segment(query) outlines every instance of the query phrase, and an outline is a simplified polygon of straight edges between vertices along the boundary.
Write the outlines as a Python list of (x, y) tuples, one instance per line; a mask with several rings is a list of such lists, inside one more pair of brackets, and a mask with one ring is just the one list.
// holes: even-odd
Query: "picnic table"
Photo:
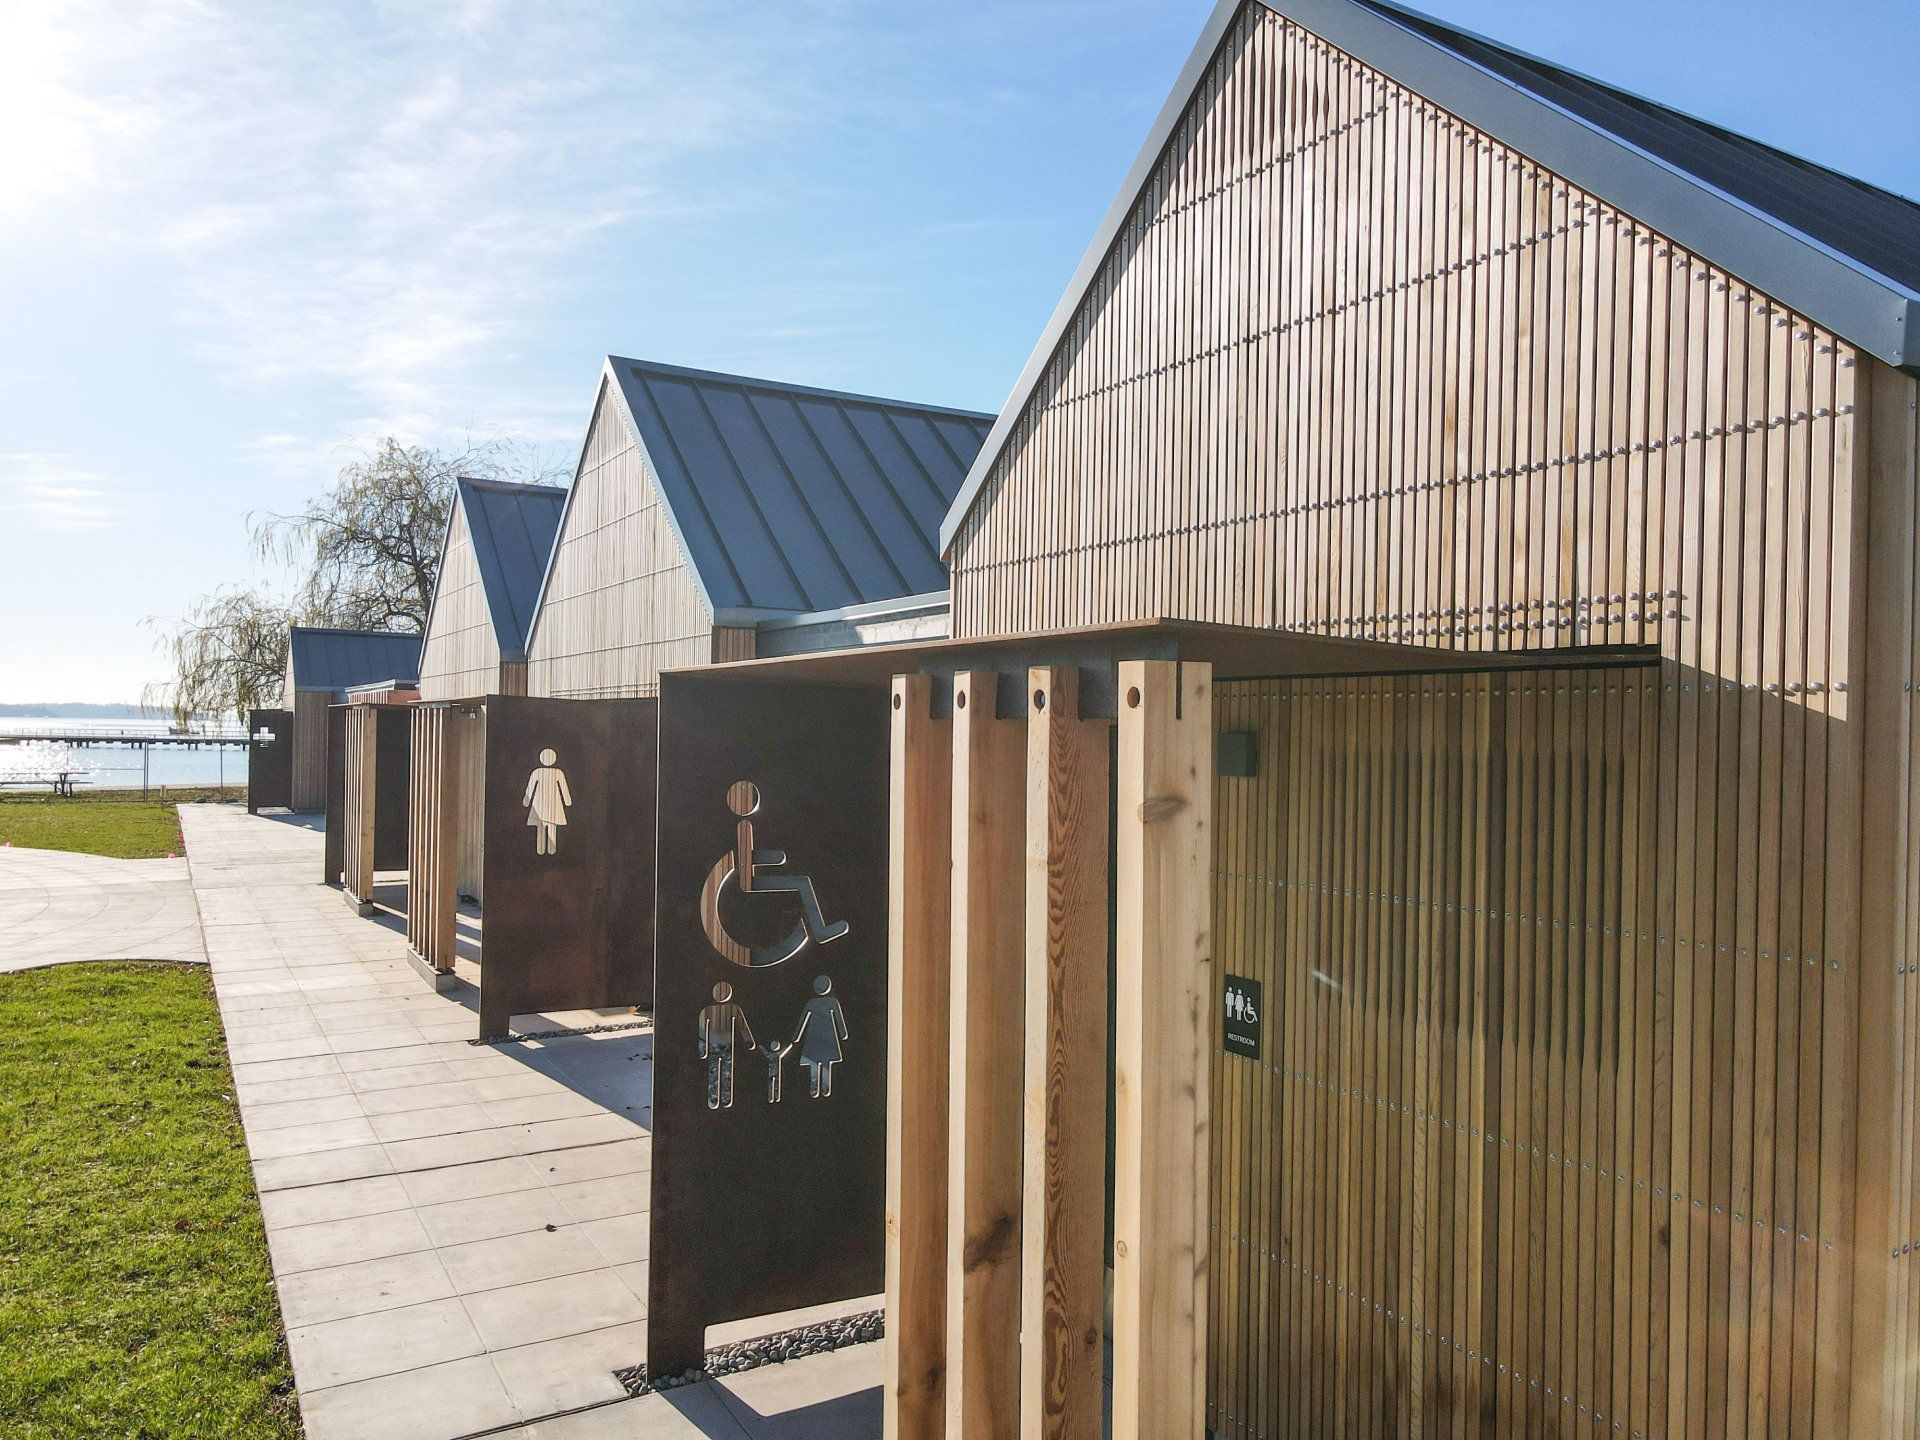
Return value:
[(69, 770), (59, 770), (36, 775), (16, 775), (0, 778), (0, 787), (46, 785), (50, 786), (54, 795), (58, 797), (74, 797), (76, 777), (85, 772)]

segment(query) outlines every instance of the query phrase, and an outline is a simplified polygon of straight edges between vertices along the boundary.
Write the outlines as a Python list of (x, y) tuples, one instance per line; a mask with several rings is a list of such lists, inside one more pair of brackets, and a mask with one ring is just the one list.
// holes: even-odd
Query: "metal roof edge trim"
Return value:
[(950, 607), (950, 590), (939, 590), (822, 610), (803, 612), (781, 612), (760, 622), (756, 628), (778, 630), (844, 621), (871, 619), (944, 609)]
[(660, 374), (721, 383), (785, 394), (794, 394), (894, 410), (906, 410), (940, 414), (968, 420), (991, 420), (997, 418), (993, 412), (975, 411), (964, 408), (793, 383), (760, 377), (614, 355), (607, 357), (611, 364), (625, 365)]
[(1232, 23), (1244, 5), (1259, 5), (1290, 20), (1395, 81), (1851, 341), (1896, 368), (1920, 367), (1920, 297), (1767, 214), (1443, 46), (1389, 16), (1348, 0), (1220, 0), (988, 436), (940, 527), (939, 546), (944, 559), (1044, 371)]
[(1170, 139), (1189, 101), (1242, 6), (1258, 0), (1218, 0), (1115, 196), (1082, 257), (942, 521), (938, 535), (938, 554), (946, 561), (955, 534), (977, 498), (994, 463), (1117, 236), (1133, 204)]

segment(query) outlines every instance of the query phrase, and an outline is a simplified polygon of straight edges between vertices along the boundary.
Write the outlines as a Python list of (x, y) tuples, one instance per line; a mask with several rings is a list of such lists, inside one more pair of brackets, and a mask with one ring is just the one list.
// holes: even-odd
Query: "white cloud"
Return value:
[(30, 530), (54, 533), (77, 533), (107, 528), (116, 521), (116, 492), (103, 477), (70, 455), (29, 452), (0, 454), (0, 512)]
[(457, 426), (511, 406), (511, 360), (536, 345), (558, 302), (579, 284), (581, 253), (615, 226), (634, 244), (686, 158), (763, 126), (790, 98), (774, 61), (787, 20), (776, 11), (750, 24), (691, 0), (658, 0), (643, 6), (573, 0), (529, 6), (470, 0), (456, 7), (403, 0), (312, 7), (245, 0), (154, 0), (142, 6), (87, 0), (52, 6), (26, 0), (19, 19), (0, 18), (0, 56), (16, 40), (31, 82), (0, 108), (0, 119), (58, 138), (64, 164), (15, 177), (0, 169), (0, 236), (44, 243), (54, 233), (148, 264), (196, 348), (239, 384), (268, 389), (336, 385), (374, 430)]

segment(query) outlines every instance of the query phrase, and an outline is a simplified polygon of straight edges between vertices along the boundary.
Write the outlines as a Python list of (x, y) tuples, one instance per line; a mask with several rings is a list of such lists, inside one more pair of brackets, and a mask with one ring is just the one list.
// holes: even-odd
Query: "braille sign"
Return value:
[(1228, 974), (1223, 979), (1223, 1047), (1227, 1053), (1257, 1060), (1260, 1056), (1260, 1040), (1264, 1009), (1263, 986), (1255, 979)]

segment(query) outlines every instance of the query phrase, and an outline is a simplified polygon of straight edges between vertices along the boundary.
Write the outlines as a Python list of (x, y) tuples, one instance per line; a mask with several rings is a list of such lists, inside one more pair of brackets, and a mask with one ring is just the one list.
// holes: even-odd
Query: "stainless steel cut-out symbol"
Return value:
[[(768, 872), (789, 862), (785, 851), (755, 848), (753, 818), (762, 804), (759, 790), (750, 782), (740, 780), (728, 789), (727, 804), (736, 817), (736, 845), (715, 862), (703, 886), (700, 909), (703, 928), (715, 951), (733, 963), (751, 969), (779, 964), (797, 955), (810, 943), (824, 945), (845, 936), (850, 930), (847, 922), (826, 922), (811, 876), (800, 874), (776, 874)], [(742, 894), (793, 894), (801, 904), (801, 917), (781, 940), (757, 946), (740, 943), (728, 931), (720, 909), (721, 896), (730, 883)]]
[(812, 1098), (831, 1096), (833, 1067), (844, 1058), (841, 1043), (850, 1037), (840, 1002), (832, 993), (832, 982), (828, 976), (820, 975), (813, 982), (814, 996), (807, 1001), (790, 1047), (798, 1049), (801, 1062), (809, 1069)]
[(273, 730), (264, 725), (250, 735), (250, 739), (257, 743), (263, 744), (269, 744), (275, 741), (277, 737)]
[(539, 855), (554, 855), (557, 851), (559, 828), (567, 824), (567, 809), (573, 802), (565, 773), (557, 767), (557, 754), (552, 748), (540, 751), (540, 765), (531, 772), (522, 800), (523, 807), (528, 809), (527, 825), (537, 827), (536, 848)]
[(706, 1062), (708, 1070), (707, 1108), (714, 1110), (731, 1107), (734, 1100), (734, 1075), (737, 1045), (743, 1044), (750, 1050), (757, 1048), (750, 1025), (741, 1006), (733, 1002), (731, 985), (723, 981), (714, 985), (712, 992), (713, 1002), (702, 1009), (699, 1016), (699, 1057)]

